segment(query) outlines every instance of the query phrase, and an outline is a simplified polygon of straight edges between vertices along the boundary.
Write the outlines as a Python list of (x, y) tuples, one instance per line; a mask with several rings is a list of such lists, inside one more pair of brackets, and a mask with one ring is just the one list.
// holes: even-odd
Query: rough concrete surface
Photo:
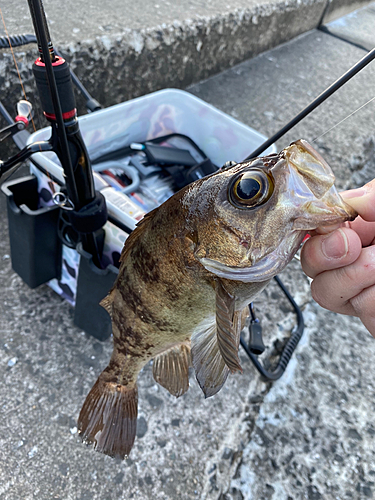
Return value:
[(335, 19), (344, 17), (348, 12), (360, 9), (362, 7), (368, 4), (368, 2), (364, 2), (361, 0), (331, 0), (327, 2), (322, 20), (322, 23), (327, 23)]
[[(86, 3), (69, 1), (59, 2), (55, 0), (45, 3), (52, 39), (90, 91), (103, 105), (108, 106), (164, 87), (175, 87), (182, 88), (243, 61), (318, 26), (325, 18), (326, 9), (334, 17), (336, 11), (350, 10), (369, 2), (365, 0), (328, 1), (324, 0), (276, 0), (252, 1), (237, 0), (229, 4), (224, 0), (172, 2), (165, 0), (155, 3), (145, 0), (137, 2), (115, 0), (103, 8), (103, 2), (96, 0), (90, 3), (89, 9)], [(8, 32), (13, 35), (33, 31), (26, 2), (22, 0), (4, 0), (1, 6)], [(3, 100), (10, 103), (16, 102), (21, 96), (21, 89), (11, 56), (6, 52), (0, 55), (0, 84)], [(28, 97), (32, 102), (36, 102), (31, 66), (36, 54), (35, 47), (17, 49), (17, 60)], [(85, 108), (79, 100), (81, 113)]]
[(373, 29), (375, 21), (375, 6), (372, 4), (363, 9), (356, 10), (345, 16), (337, 19), (323, 26), (322, 28), (327, 30), (332, 34), (342, 39), (348, 40), (352, 43), (369, 50), (373, 49), (375, 45), (375, 34)]
[[(225, 0), (183, 0), (179, 2), (173, 2), (169, 0), (158, 0), (154, 2), (149, 0), (139, 0), (135, 2), (127, 0), (113, 0), (109, 3), (92, 0), (89, 5), (71, 0), (65, 0), (64, 4), (57, 0), (46, 0), (44, 4), (52, 37), (60, 44), (66, 44), (69, 36), (68, 42), (79, 43), (83, 40), (95, 39), (103, 34), (117, 34), (127, 30), (139, 30), (159, 27), (165, 25), (172, 25), (176, 20), (193, 22), (199, 19), (208, 19), (215, 15), (225, 15), (235, 12), (245, 11), (266, 12), (269, 8), (275, 13), (281, 9), (293, 5), (315, 3), (311, 1), (293, 2), (295, 1), (283, 2), (279, 0), (233, 0), (229, 2)], [(3, 0), (1, 7), (9, 31), (21, 33), (32, 32), (32, 27), (27, 2), (20, 0), (13, 1)], [(327, 12), (340, 12), (340, 16), (369, 3), (368, 0), (332, 0), (321, 3)]]
[[(0, 197), (0, 373), (0, 498), (6, 500), (59, 498), (64, 500), (191, 499), (228, 500), (373, 499), (375, 488), (374, 452), (375, 448), (373, 361), (375, 357), (375, 342), (358, 320), (325, 312), (310, 299), (308, 282), (295, 259), (281, 276), (304, 309), (306, 332), (283, 378), (273, 384), (263, 383), (249, 361), (241, 354), (245, 374), (231, 377), (218, 395), (205, 401), (193, 377), (188, 394), (177, 400), (153, 382), (150, 366), (144, 369), (140, 378), (138, 437), (129, 460), (121, 462), (97, 454), (80, 443), (77, 436), (76, 419), (86, 394), (109, 358), (112, 342), (101, 343), (72, 326), (72, 308), (44, 285), (31, 291), (11, 269), (4, 198)], [(190, 88), (191, 92), (267, 135), (275, 131), (366, 52), (318, 31), (313, 31)], [(316, 141), (315, 145), (332, 165), (341, 187), (359, 184), (370, 176), (374, 158), (373, 109), (370, 104)], [(278, 143), (279, 148), (302, 136), (312, 141), (373, 97), (374, 68), (370, 66)], [(273, 283), (256, 302), (256, 309), (265, 328), (266, 359), (275, 353), (293, 326), (295, 317)]]
[(375, 453), (373, 416), (374, 408), (373, 394), (375, 390), (373, 372), (374, 341), (366, 331), (350, 318), (343, 318), (323, 311), (312, 303), (304, 311), (307, 327), (303, 341), (288, 374), (266, 394), (252, 429), (251, 438), (243, 451), (242, 460), (231, 483), (228, 498), (265, 499), (361, 499), (374, 497), (374, 457)]

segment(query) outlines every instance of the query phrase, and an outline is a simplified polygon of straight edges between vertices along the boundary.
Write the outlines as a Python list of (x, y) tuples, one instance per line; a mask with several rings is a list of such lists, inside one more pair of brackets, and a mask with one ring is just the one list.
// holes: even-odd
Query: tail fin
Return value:
[(88, 395), (81, 410), (78, 421), (78, 429), (83, 442), (90, 444), (93, 443), (96, 451), (103, 453), (112, 457), (119, 457), (123, 459), (128, 457), (134, 443), (136, 433), (137, 411), (138, 393), (136, 384), (130, 388), (122, 385), (104, 381), (100, 376)]

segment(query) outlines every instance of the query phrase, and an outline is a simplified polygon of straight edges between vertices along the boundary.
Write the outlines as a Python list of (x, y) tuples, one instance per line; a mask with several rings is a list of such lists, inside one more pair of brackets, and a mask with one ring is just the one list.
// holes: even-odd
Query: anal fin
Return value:
[(153, 363), (153, 376), (156, 381), (173, 395), (178, 397), (184, 394), (189, 389), (189, 366), (191, 366), (191, 361), (190, 346), (184, 343), (182, 343), (169, 349), (155, 357)]
[(96, 451), (103, 453), (112, 457), (119, 457), (123, 459), (128, 457), (135, 440), (137, 419), (137, 407), (138, 393), (136, 385), (129, 387), (106, 381), (100, 376), (88, 395), (81, 410), (78, 421), (78, 430), (81, 437), (84, 442), (89, 444), (93, 443)]

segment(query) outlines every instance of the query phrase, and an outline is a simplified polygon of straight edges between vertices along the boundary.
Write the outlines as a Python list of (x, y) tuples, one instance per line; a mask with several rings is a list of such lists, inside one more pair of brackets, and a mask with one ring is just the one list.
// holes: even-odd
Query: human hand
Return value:
[(375, 338), (375, 179), (361, 188), (340, 193), (343, 199), (355, 209), (360, 216), (353, 221), (346, 223), (340, 227), (322, 228), (315, 232), (302, 248), (301, 257), (302, 268), (307, 275), (312, 278), (311, 290), (314, 300), (323, 307), (335, 312), (359, 317), (367, 329)]

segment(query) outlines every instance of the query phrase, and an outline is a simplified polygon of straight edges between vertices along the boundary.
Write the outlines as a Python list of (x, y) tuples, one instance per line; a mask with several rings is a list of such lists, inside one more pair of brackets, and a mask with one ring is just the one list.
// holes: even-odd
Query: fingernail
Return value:
[(368, 195), (372, 196), (371, 195), (371, 191), (367, 190), (367, 184), (364, 187), (349, 191), (343, 192), (342, 196), (345, 202), (348, 204), (359, 214), (363, 213), (366, 209), (369, 202)]
[(342, 197), (346, 200), (355, 198), (359, 198), (367, 194), (367, 193), (366, 189), (362, 188), (357, 188), (359, 189), (355, 189), (347, 191), (340, 193)]
[(322, 251), (325, 256), (330, 259), (337, 259), (342, 258), (346, 256), (348, 252), (348, 241), (345, 233), (340, 229), (338, 229), (322, 240)]

